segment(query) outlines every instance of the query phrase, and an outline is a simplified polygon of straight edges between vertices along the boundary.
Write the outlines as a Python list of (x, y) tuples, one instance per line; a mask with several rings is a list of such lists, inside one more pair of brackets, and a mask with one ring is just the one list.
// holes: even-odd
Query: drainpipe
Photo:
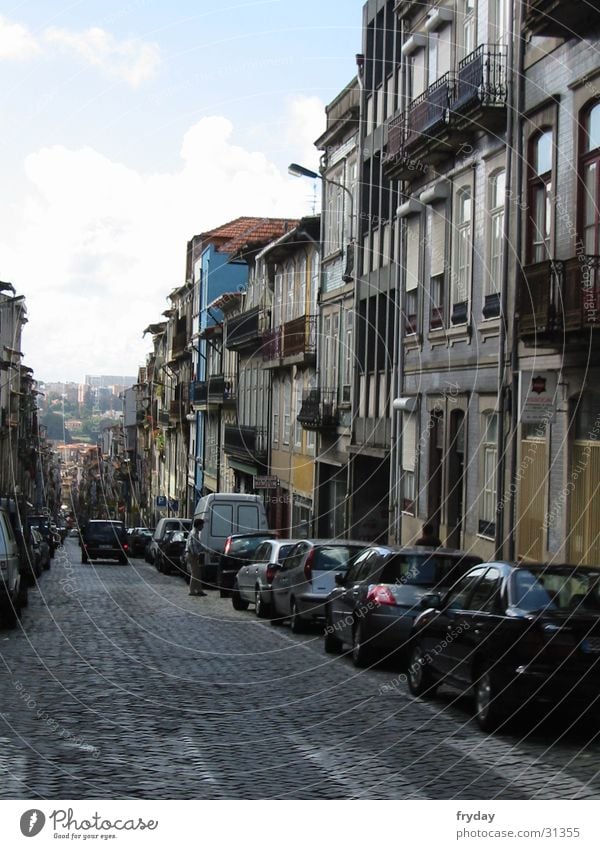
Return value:
[[(516, 74), (516, 91), (514, 67), (515, 51), (515, 19), (513, 3), (509, 3), (508, 39), (506, 65), (507, 99), (507, 115), (505, 177), (505, 209), (503, 229), (504, 248), (503, 252), (500, 306), (500, 321), (498, 351), (498, 390), (497, 469), (496, 496), (497, 506), (495, 528), (495, 558), (501, 560), (504, 555), (505, 506), (504, 501), (506, 468), (507, 462), (506, 451), (511, 450), (510, 464), (511, 482), (516, 471), (515, 432), (515, 414), (516, 404), (514, 388), (515, 376), (515, 309), (512, 310), (512, 348), (511, 363), (513, 392), (506, 383), (507, 371), (506, 352), (509, 297), (509, 251), (512, 218), (511, 214), (513, 165), (515, 153), (515, 141), (519, 148), (517, 159), (518, 191), (520, 194), (521, 162), (519, 137), (515, 139), (515, 127), (519, 136), (519, 124), (515, 120), (515, 113), (519, 109), (522, 95), (521, 71), (522, 49), (523, 41), (519, 30), (519, 67)], [(510, 450), (506, 446), (505, 418), (508, 402), (511, 406)], [(514, 505), (511, 497), (509, 516), (509, 539), (514, 538)], [(517, 19), (520, 28), (521, 16), (519, 1)], [(514, 552), (514, 540), (508, 547)], [(518, 218), (517, 234), (520, 229), (520, 218)]]

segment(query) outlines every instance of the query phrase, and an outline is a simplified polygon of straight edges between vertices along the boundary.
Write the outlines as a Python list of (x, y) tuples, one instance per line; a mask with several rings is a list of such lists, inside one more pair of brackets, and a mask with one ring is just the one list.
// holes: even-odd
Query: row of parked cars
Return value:
[(392, 657), (406, 670), (409, 689), (415, 696), (432, 697), (441, 685), (448, 685), (474, 697), (477, 721), (484, 731), (499, 727), (524, 708), (544, 704), (556, 710), (573, 704), (586, 711), (600, 696), (600, 572), (596, 567), (555, 564), (488, 562), (462, 551), (439, 548), (386, 546), (341, 540), (278, 540), (266, 535), (259, 542), (252, 536), (253, 557), (239, 565), (232, 584), (232, 605), (239, 611), (253, 604), (258, 617), (269, 617), (275, 627), (287, 621), (295, 633), (319, 622), (324, 625), (324, 651), (331, 654), (348, 653), (358, 668)]
[(43, 572), (49, 569), (56, 549), (61, 543), (63, 538), (60, 531), (46, 514), (31, 514), (25, 517), (20, 514), (15, 500), (3, 497), (0, 501), (0, 624), (6, 628), (15, 628), (22, 609), (28, 604), (28, 589), (36, 585)]

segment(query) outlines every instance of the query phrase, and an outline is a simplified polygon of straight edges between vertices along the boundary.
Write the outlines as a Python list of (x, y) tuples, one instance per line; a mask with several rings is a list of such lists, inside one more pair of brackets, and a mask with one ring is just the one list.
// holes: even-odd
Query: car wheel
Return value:
[(243, 611), (247, 609), (249, 605), (249, 602), (242, 598), (236, 585), (234, 588), (231, 596), (233, 608), (238, 611)]
[(270, 613), (270, 606), (264, 601), (260, 588), (257, 587), (255, 593), (255, 610), (257, 617), (261, 619), (268, 618)]
[(493, 669), (487, 669), (479, 674), (474, 684), (475, 706), (477, 723), (482, 731), (494, 731), (505, 718), (505, 708), (499, 695), (499, 687), (496, 674)]
[(363, 622), (359, 621), (355, 626), (353, 630), (352, 653), (352, 660), (355, 666), (359, 668), (363, 668), (373, 663), (373, 652), (365, 643), (365, 631)]
[(334, 627), (331, 621), (331, 616), (329, 610), (327, 613), (326, 626), (324, 632), (324, 649), (327, 654), (339, 654), (342, 652), (343, 646), (342, 642), (334, 635)]
[(434, 680), (430, 669), (428, 665), (428, 661), (421, 645), (417, 643), (412, 648), (409, 655), (409, 659), (407, 671), (408, 675), (408, 686), (411, 693), (416, 696), (432, 696), (434, 695), (438, 685)]
[(298, 610), (297, 604), (295, 599), (292, 599), (290, 609), (290, 629), (294, 634), (305, 632), (305, 622), (301, 617)]
[(26, 581), (22, 577), (20, 582), (20, 586), (18, 598), (18, 602), (19, 608), (27, 607), (28, 603), (28, 585)]
[(43, 569), (46, 570), (50, 570), (51, 566), (51, 561), (49, 560), (44, 564)]

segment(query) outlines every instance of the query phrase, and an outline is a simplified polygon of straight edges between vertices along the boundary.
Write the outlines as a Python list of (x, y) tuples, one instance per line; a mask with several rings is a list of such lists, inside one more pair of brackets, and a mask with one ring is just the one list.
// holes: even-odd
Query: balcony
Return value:
[(226, 403), (235, 401), (235, 382), (233, 377), (221, 375), (213, 375), (205, 381), (195, 381), (191, 383), (190, 388), (192, 403), (196, 406), (220, 405)]
[(448, 72), (422, 93), (419, 97), (412, 101), (402, 115), (397, 116), (388, 123), (388, 140), (385, 161), (385, 168), (387, 176), (393, 179), (412, 179), (427, 170), (427, 166), (435, 164), (453, 151), (447, 140), (449, 113), (454, 94), (455, 79)]
[(322, 431), (337, 428), (339, 421), (339, 413), (337, 405), (337, 391), (333, 389), (313, 389), (304, 395), (298, 419), (303, 428), (307, 430)]
[(274, 329), (270, 329), (266, 331), (262, 338), (262, 346), (263, 360), (267, 363), (271, 362), (278, 366), (281, 355), (281, 341), (282, 343), (281, 327)]
[(482, 44), (460, 62), (455, 82), (454, 97), (451, 104), (450, 120), (452, 128), (469, 129), (473, 131), (484, 129), (497, 129), (506, 122), (506, 99), (507, 95), (506, 64), (506, 48), (495, 45)]
[(239, 350), (254, 345), (259, 347), (265, 329), (265, 313), (257, 307), (227, 320), (226, 325), (226, 337), (225, 346), (231, 350)]
[(563, 38), (580, 38), (589, 35), (591, 31), (597, 31), (600, 23), (600, 0), (590, 0), (575, 2), (571, 0), (528, 0), (525, 7), (525, 28), (534, 35)]
[(170, 422), (170, 415), (169, 410), (161, 408), (157, 413), (157, 418), (156, 420), (158, 425), (164, 426), (168, 426)]
[(177, 359), (190, 354), (186, 350), (187, 340), (187, 333), (184, 329), (184, 331), (174, 334), (172, 339), (171, 352), (171, 359)]
[(267, 429), (237, 425), (226, 425), (224, 429), (224, 438), (223, 449), (226, 454), (259, 466), (266, 466), (268, 449), (267, 442)]
[(518, 292), (519, 326), (519, 338), (527, 346), (542, 346), (561, 348), (567, 340), (572, 344), (578, 341), (588, 345), (589, 339), (587, 331), (600, 327), (600, 257), (583, 254), (565, 261), (549, 260), (523, 267)]
[(290, 357), (301, 357), (303, 360), (314, 359), (316, 352), (316, 341), (317, 329), (316, 316), (304, 316), (289, 321), (284, 324), (282, 330), (282, 355), (284, 359)]
[(169, 411), (169, 424), (179, 424), (184, 420), (187, 413), (187, 406), (180, 400), (174, 400), (170, 402)]

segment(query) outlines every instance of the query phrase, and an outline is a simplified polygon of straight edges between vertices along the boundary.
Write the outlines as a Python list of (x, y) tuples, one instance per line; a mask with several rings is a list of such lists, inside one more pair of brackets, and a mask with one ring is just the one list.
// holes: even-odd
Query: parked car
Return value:
[(170, 531), (187, 531), (191, 530), (191, 519), (172, 517), (159, 519), (145, 556), (146, 560), (151, 563), (155, 563), (155, 559), (157, 554), (159, 544), (162, 542), (166, 534)]
[[(200, 537), (200, 541), (205, 553), (204, 562), (204, 581), (208, 584), (215, 583), (220, 559), (228, 537), (239, 534), (250, 534), (256, 532), (268, 533), (269, 530), (264, 503), (261, 497), (257, 495), (234, 493), (213, 493), (199, 499), (194, 512), (194, 518), (202, 518), (204, 522)], [(189, 563), (186, 567), (189, 574)]]
[(181, 559), (185, 549), (186, 542), (189, 531), (172, 530), (167, 532), (156, 548), (155, 565), (159, 572), (166, 574), (170, 573), (174, 570), (184, 573)]
[(81, 531), (81, 563), (87, 563), (90, 558), (107, 559), (117, 559), (122, 565), (127, 563), (128, 546), (127, 533), (123, 521), (94, 519), (88, 521)]
[(147, 543), (151, 540), (155, 530), (154, 528), (139, 527), (139, 528), (132, 528), (128, 535), (131, 556), (139, 556), (143, 555)]
[(28, 552), (27, 557), (30, 573), (30, 585), (35, 584), (36, 579), (40, 577), (43, 570), (50, 568), (50, 561), (49, 546), (42, 536), (36, 528), (30, 528), (27, 543)]
[(4, 508), (0, 508), (0, 616), (3, 626), (10, 628), (15, 628), (22, 604), (21, 579), (21, 561), (18, 543), (14, 533), (9, 514)]
[(271, 612), (271, 586), (275, 573), (280, 568), (281, 563), (290, 552), (293, 546), (301, 540), (289, 539), (265, 539), (258, 545), (251, 561), (240, 568), (237, 575), (232, 598), (234, 607), (238, 609), (246, 609), (250, 603), (254, 603), (256, 615), (260, 618), (267, 618)]
[(414, 695), (433, 695), (439, 684), (449, 684), (474, 695), (477, 721), (483, 730), (491, 730), (509, 718), (516, 710), (534, 703), (561, 705), (568, 699), (588, 707), (600, 698), (600, 612), (599, 573), (597, 567), (562, 565), (540, 565), (494, 562), (483, 564), (469, 571), (444, 596), (434, 593), (422, 598), (423, 611), (414, 623), (408, 674), (409, 688)]
[(220, 557), (217, 569), (216, 584), (219, 589), (221, 598), (230, 596), (233, 590), (237, 574), (242, 566), (254, 560), (256, 551), (260, 544), (267, 539), (274, 539), (277, 535), (272, 532), (262, 532), (230, 535), (226, 540), (224, 550)]
[(291, 630), (295, 632), (301, 632), (307, 623), (323, 619), (325, 615), (325, 603), (334, 585), (334, 575), (346, 570), (350, 561), (354, 555), (367, 546), (365, 542), (342, 540), (311, 539), (298, 542), (292, 549), (273, 578), (271, 594), (272, 602), (272, 623), (277, 624), (289, 618)]
[(339, 653), (345, 644), (352, 645), (352, 661), (359, 667), (371, 663), (379, 656), (394, 652), (405, 656), (413, 623), (417, 615), (421, 613), (420, 600), (425, 594), (434, 590), (444, 592), (463, 574), (483, 560), (458, 550), (439, 548), (387, 546), (370, 546), (355, 556), (346, 572), (335, 576), (336, 585), (327, 600), (324, 650), (329, 653)]
[(32, 514), (26, 518), (26, 524), (28, 528), (35, 527), (42, 535), (48, 544), (49, 548), (50, 558), (53, 559), (57, 544), (57, 539), (52, 529), (49, 517), (42, 514)]

